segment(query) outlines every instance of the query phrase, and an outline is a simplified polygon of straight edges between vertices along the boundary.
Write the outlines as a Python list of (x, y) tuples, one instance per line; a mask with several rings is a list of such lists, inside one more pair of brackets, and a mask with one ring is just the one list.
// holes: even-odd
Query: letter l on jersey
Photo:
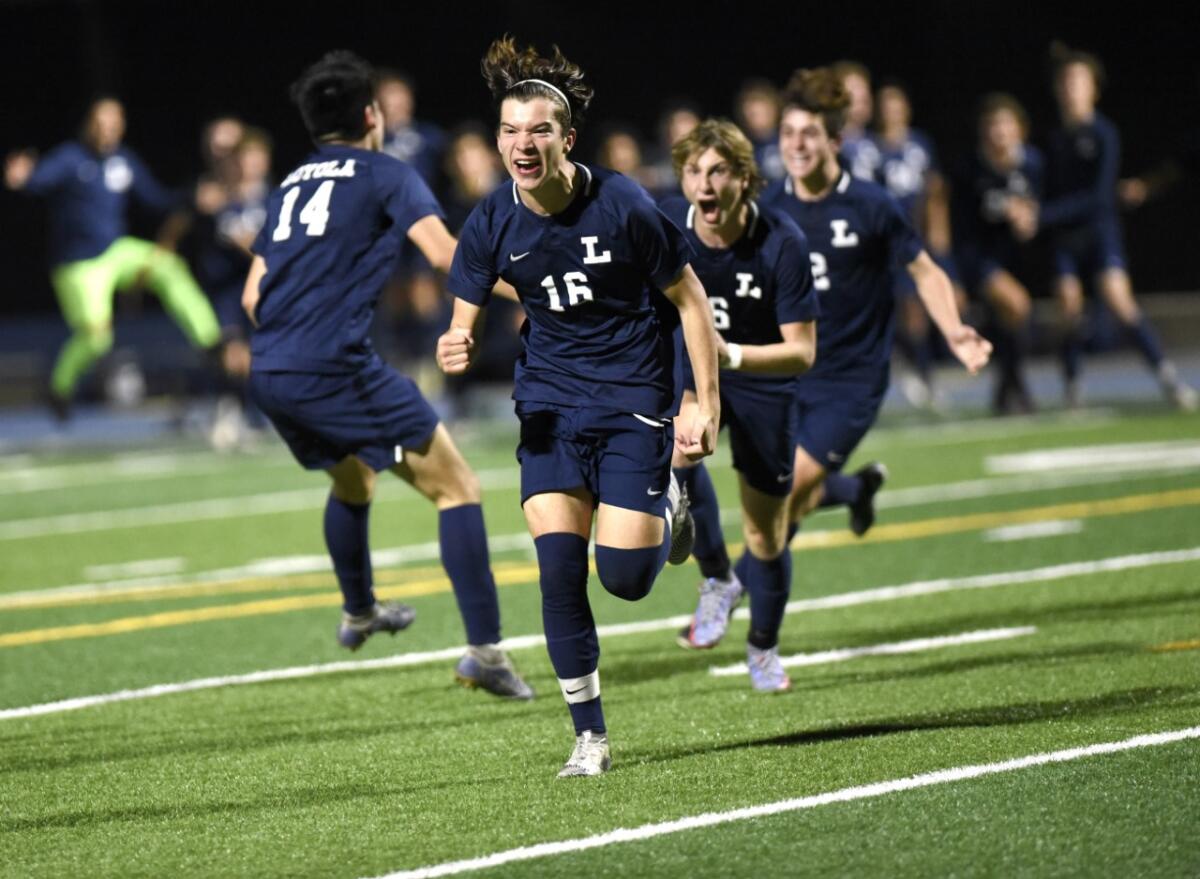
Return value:
[(584, 236), (580, 239), (587, 249), (587, 254), (582, 261), (586, 265), (608, 263), (612, 261), (611, 251), (607, 250), (600, 254), (597, 254), (595, 248), (599, 240), (598, 236)]

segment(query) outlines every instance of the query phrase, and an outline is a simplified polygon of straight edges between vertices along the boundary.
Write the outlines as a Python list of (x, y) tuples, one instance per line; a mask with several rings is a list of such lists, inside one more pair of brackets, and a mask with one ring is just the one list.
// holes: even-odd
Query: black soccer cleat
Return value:
[(876, 517), (874, 503), (875, 496), (886, 481), (888, 474), (886, 466), (879, 462), (871, 462), (853, 474), (861, 480), (861, 487), (858, 497), (849, 505), (850, 513), (850, 529), (857, 536), (863, 536), (873, 525)]

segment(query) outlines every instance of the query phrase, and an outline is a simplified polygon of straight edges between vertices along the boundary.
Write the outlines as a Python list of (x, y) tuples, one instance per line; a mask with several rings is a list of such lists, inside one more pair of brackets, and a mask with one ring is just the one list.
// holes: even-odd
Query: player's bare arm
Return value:
[(924, 249), (906, 268), (913, 279), (922, 302), (958, 360), (974, 375), (988, 363), (992, 349), (991, 343), (980, 335), (973, 327), (963, 324), (957, 308), (952, 285), (947, 275), (933, 260)]
[(266, 262), (262, 257), (255, 255), (252, 261), (243, 290), (242, 301), (242, 306), (252, 324), (257, 327), (256, 312), (260, 296), (260, 282), (267, 272)]
[(695, 377), (698, 408), (690, 429), (676, 435), (676, 443), (689, 459), (696, 460), (713, 453), (719, 423), (720, 407), (717, 372), (717, 357), (718, 339), (713, 323), (712, 315), (703, 286), (690, 265), (685, 267), (679, 278), (662, 291), (679, 311), (684, 339)]
[(478, 348), (475, 341), (481, 328), (485, 309), (456, 297), (450, 327), (438, 340), (436, 355), (439, 367), (448, 375), (460, 375), (469, 370), (478, 352)]
[(724, 369), (735, 369), (742, 372), (790, 375), (798, 375), (808, 370), (815, 363), (817, 340), (817, 326), (815, 320), (780, 324), (781, 342), (761, 345), (740, 345), (725, 343), (719, 352), (720, 366)]

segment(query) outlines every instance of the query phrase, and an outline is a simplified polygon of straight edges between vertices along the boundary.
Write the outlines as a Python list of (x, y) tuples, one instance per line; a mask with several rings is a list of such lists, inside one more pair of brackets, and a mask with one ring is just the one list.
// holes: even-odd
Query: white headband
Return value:
[(510, 87), (509, 92), (526, 83), (533, 83), (541, 85), (549, 89), (562, 99), (568, 112), (568, 119), (572, 119), (571, 105), (567, 95), (561, 90), (552, 84), (544, 80), (531, 78), (522, 80), (515, 83)]

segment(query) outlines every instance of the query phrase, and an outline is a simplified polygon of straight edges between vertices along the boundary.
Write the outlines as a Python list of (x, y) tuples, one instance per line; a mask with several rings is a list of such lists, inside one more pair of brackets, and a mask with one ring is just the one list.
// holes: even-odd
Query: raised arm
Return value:
[(988, 363), (993, 346), (973, 328), (962, 323), (957, 307), (951, 282), (946, 274), (923, 249), (907, 266), (907, 270), (913, 279), (924, 306), (956, 357), (974, 375)]
[(697, 460), (714, 452), (720, 414), (720, 407), (717, 372), (717, 356), (718, 340), (704, 288), (690, 265), (686, 265), (677, 279), (663, 290), (667, 298), (679, 310), (684, 340), (695, 378), (698, 407), (693, 423), (676, 436), (676, 445), (685, 456), (692, 460)]

